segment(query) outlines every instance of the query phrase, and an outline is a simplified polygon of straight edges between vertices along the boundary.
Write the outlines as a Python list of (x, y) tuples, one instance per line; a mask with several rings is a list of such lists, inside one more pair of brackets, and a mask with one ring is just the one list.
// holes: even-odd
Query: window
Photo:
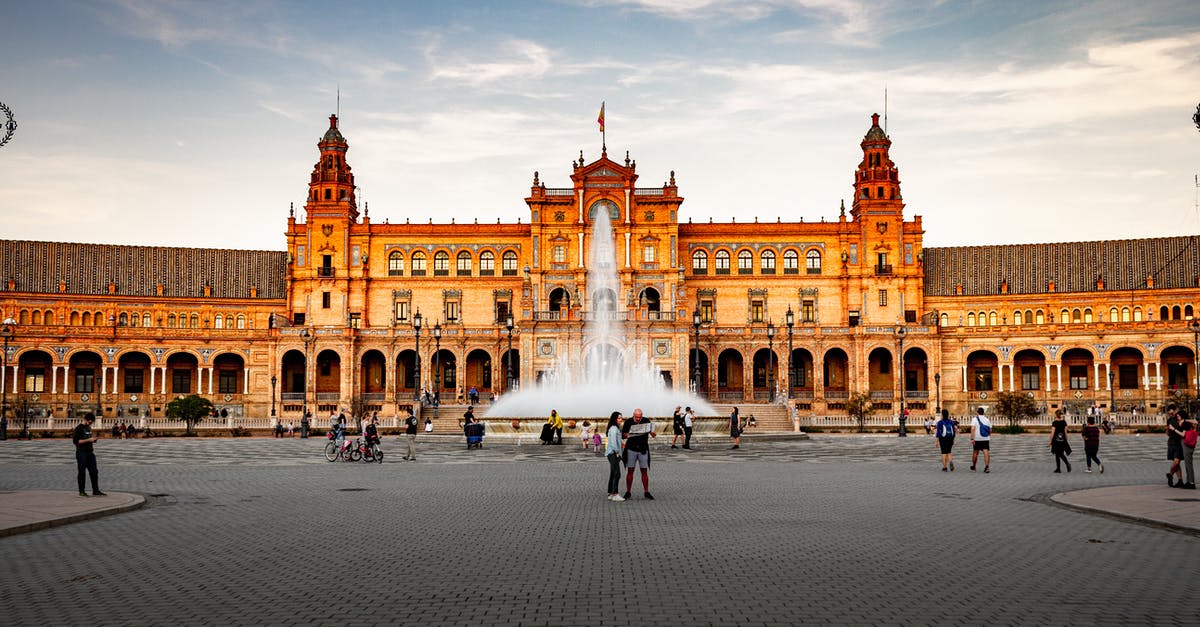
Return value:
[(361, 328), (361, 312), (350, 312), (349, 317), (348, 324), (350, 328), (356, 329)]
[(511, 250), (503, 252), (502, 261), (502, 276), (517, 276), (517, 253)]
[(967, 326), (971, 327), (976, 326), (976, 316), (974, 312), (969, 312), (967, 315)]
[(738, 274), (752, 274), (752, 253), (748, 250), (743, 250), (738, 253)]
[(91, 368), (77, 368), (75, 371), (75, 393), (94, 393), (95, 389), (95, 369)]
[(506, 300), (503, 300), (495, 302), (495, 324), (504, 324), (511, 309), (510, 306), (510, 302)]
[[(121, 313), (118, 320), (120, 326), (128, 326), (128, 317), (127, 313)], [(40, 312), (34, 312), (36, 321), (40, 319)], [(34, 322), (34, 324), (38, 324), (41, 322)]]
[(411, 257), (411, 272), (413, 276), (426, 276), (426, 256), (424, 252), (417, 251), (413, 253)]
[(293, 312), (293, 320), (292, 322), (293, 326), (304, 326), (306, 319), (306, 315), (302, 312)]
[(40, 393), (44, 392), (44, 387), (45, 373), (43, 368), (26, 368), (25, 379), (25, 384), (24, 391)]
[(815, 308), (815, 302), (812, 300), (803, 300), (801, 307), (801, 322), (808, 323), (816, 323)]
[(878, 290), (879, 304), (880, 307), (887, 307), (887, 290), (882, 289)]
[(447, 276), (449, 273), (449, 254), (445, 251), (438, 251), (434, 257), (434, 276)]
[(480, 276), (494, 276), (494, 262), (495, 256), (493, 252), (489, 251), (484, 251), (480, 256)]
[(1088, 367), (1085, 365), (1073, 365), (1069, 367), (1070, 390), (1084, 390), (1088, 389)]
[(1061, 310), (1059, 319), (1061, 323), (1065, 324), (1070, 322), (1071, 318), (1070, 317), (1070, 311), (1065, 308)]
[(1080, 309), (1077, 308), (1072, 311), (1071, 321), (1076, 324), (1082, 322), (1082, 314)]
[(555, 245), (552, 250), (552, 262), (558, 264), (566, 264), (566, 247), (561, 245)]
[(877, 253), (877, 259), (876, 274), (890, 274), (892, 270), (891, 266), (888, 261), (888, 257), (887, 253)]
[(693, 253), (692, 260), (692, 264), (693, 274), (707, 274), (708, 262), (708, 256), (706, 252), (702, 250), (698, 250)]
[(457, 256), (457, 274), (460, 276), (470, 276), (472, 272), (472, 259), (470, 253), (466, 251), (460, 251)]
[(1120, 320), (1119, 315), (1119, 310), (1115, 307), (1110, 307), (1109, 314), (1109, 322), (1117, 322)]
[(760, 270), (762, 274), (775, 274), (776, 266), (776, 256), (774, 251), (768, 249), (763, 251), (760, 256)]
[(1119, 364), (1117, 367), (1117, 384), (1120, 389), (1137, 389), (1138, 385), (1138, 365), (1134, 364)]
[(1037, 366), (1021, 366), (1021, 380), (1022, 390), (1038, 390), (1040, 387), (1040, 372), (1041, 368)]
[(223, 315), (217, 314), (214, 319), (214, 329), (224, 329), (224, 324)]
[(237, 329), (246, 329), (246, 319), (244, 315), (237, 315), (236, 321)]
[(125, 393), (143, 393), (144, 370), (140, 369), (125, 369), (124, 385), (123, 388)]
[(1035, 322), (1040, 325), (1045, 323), (1045, 318), (1044, 311), (1040, 309), (1036, 311)]
[(1083, 322), (1089, 324), (1093, 322), (1093, 312), (1091, 308), (1086, 308), (1084, 311)]
[(447, 324), (456, 324), (459, 322), (460, 314), (460, 309), (461, 303), (457, 300), (447, 300), (445, 303), (444, 313)]
[(1193, 305), (1186, 305), (1184, 308), (1184, 319), (1189, 320), (1193, 319), (1194, 315)]
[(643, 249), (643, 262), (648, 263), (654, 263), (656, 260), (656, 248), (652, 245), (645, 245)]
[(821, 274), (821, 255), (819, 251), (815, 250), (811, 250), (806, 253), (806, 270), (807, 274)]
[(322, 309), (331, 309), (331, 292), (325, 291), (327, 292), (322, 292)]
[(1016, 325), (1023, 325), (1023, 315), (1022, 311), (1018, 310), (1013, 313), (1013, 323)]
[(994, 310), (988, 314), (988, 325), (993, 326), (997, 326), (998, 319), (997, 318), (997, 314)]
[(942, 313), (940, 316), (940, 327), (949, 327), (949, 317), (947, 313)]
[(199, 318), (198, 314), (193, 313), (190, 317), (190, 324), (191, 328), (200, 328), (199, 323)]
[(1025, 310), (1025, 314), (1024, 318), (1025, 320), (1025, 324), (1033, 324), (1033, 314), (1032, 310)]
[(714, 301), (710, 299), (705, 299), (700, 301), (699, 310), (700, 308), (701, 321), (704, 323), (712, 323), (714, 320)]
[(318, 276), (328, 277), (333, 276), (332, 259), (332, 255), (322, 255), (322, 264), (318, 271)]
[(756, 323), (760, 323), (764, 321), (764, 300), (756, 299), (751, 301), (750, 306), (750, 321)]
[(784, 274), (798, 274), (798, 253), (794, 250), (788, 250), (784, 252), (783, 261)]
[(187, 394), (191, 392), (191, 374), (188, 370), (180, 369), (172, 369), (172, 393), (177, 394)]
[(1142, 309), (1139, 307), (1135, 307), (1133, 311), (1133, 320), (1138, 322), (1142, 321)]
[(1127, 322), (1131, 321), (1131, 310), (1127, 307), (1123, 307), (1121, 311), (1121, 322)]
[(975, 391), (991, 391), (993, 388), (993, 373), (991, 367), (981, 367), (974, 370)]
[(220, 370), (218, 373), (218, 392), (222, 394), (234, 394), (238, 393), (237, 382), (238, 379), (236, 370)]
[(409, 318), (410, 301), (395, 301), (395, 319), (397, 323), (407, 323)]
[(730, 273), (730, 255), (728, 251), (722, 250), (716, 252), (715, 257), (715, 272), (719, 275), (726, 275)]
[(167, 315), (167, 324), (168, 328), (176, 328), (176, 317), (174, 313)]
[(404, 272), (404, 258), (402, 253), (398, 251), (393, 251), (388, 258), (388, 276), (403, 276)]

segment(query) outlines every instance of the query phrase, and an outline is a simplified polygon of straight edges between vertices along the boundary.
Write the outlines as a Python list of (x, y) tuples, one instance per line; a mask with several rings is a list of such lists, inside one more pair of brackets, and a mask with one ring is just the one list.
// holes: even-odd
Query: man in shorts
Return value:
[(984, 473), (990, 473), (990, 435), (992, 426), (990, 420), (984, 415), (985, 411), (982, 406), (977, 409), (977, 415), (972, 419), (971, 426), (971, 436), (973, 452), (971, 470), (975, 471), (978, 457), (981, 450), (984, 456), (985, 464)]
[(655, 499), (648, 490), (649, 480), (648, 472), (649, 464), (649, 437), (657, 437), (651, 422), (643, 419), (643, 410), (638, 408), (633, 411), (632, 419), (624, 423), (622, 427), (622, 438), (625, 442), (626, 466), (627, 470), (625, 500), (630, 498), (635, 468), (641, 468), (641, 480), (644, 492), (644, 498), (648, 500)]

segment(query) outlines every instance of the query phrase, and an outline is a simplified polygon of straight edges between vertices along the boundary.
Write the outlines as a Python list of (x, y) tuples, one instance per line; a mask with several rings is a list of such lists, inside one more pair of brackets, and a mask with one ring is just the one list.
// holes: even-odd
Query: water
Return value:
[(675, 408), (691, 406), (697, 415), (711, 416), (717, 413), (709, 403), (687, 391), (669, 389), (649, 356), (649, 348), (644, 341), (627, 341), (620, 295), (622, 290), (617, 273), (615, 242), (607, 211), (597, 211), (593, 225), (588, 263), (588, 308), (593, 318), (584, 325), (584, 354), (561, 354), (554, 369), (544, 375), (541, 382), (502, 396), (488, 410), (484, 417), (545, 417), (554, 409), (563, 417), (606, 417), (613, 411), (620, 411), (628, 418), (635, 408), (641, 408), (646, 416), (670, 416)]

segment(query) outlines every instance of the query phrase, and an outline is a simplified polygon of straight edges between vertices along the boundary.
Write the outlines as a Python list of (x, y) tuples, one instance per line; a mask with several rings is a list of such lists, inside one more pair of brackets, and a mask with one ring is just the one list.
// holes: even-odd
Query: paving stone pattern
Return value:
[[(419, 444), (417, 463), (402, 462), (398, 439), (387, 438), (385, 464), (328, 463), (319, 455), (324, 440), (169, 439), (102, 441), (98, 446), (102, 488), (152, 495), (147, 506), (136, 512), (0, 539), (0, 606), (5, 624), (81, 623), (512, 624), (963, 624), (1195, 623), (1195, 606), (1180, 599), (1181, 584), (1196, 579), (1200, 537), (1078, 512), (1046, 503), (1042, 496), (1070, 489), (1162, 481), (1165, 447), (1161, 437), (1114, 436), (1103, 440), (1106, 474), (1053, 474), (1045, 436), (997, 437), (993, 473), (969, 472), (964, 438), (957, 472), (942, 474), (931, 438), (816, 436), (812, 441), (755, 443), (733, 452), (714, 442), (694, 452), (656, 448), (651, 488), (657, 500), (604, 501), (607, 463), (574, 446), (490, 445), (476, 452), (451, 444)], [(0, 442), (0, 489), (74, 489), (73, 453), (68, 441)]]

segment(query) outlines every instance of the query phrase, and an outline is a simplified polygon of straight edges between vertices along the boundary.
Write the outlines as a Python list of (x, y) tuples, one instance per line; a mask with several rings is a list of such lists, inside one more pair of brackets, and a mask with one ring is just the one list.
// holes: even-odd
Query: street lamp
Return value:
[(271, 409), (270, 416), (275, 418), (276, 414), (276, 395), (275, 393), (277, 381), (277, 376), (273, 374), (270, 379), (271, 385)]
[(693, 385), (693, 393), (699, 395), (701, 382), (699, 365), (699, 331), (701, 323), (701, 317), (698, 309), (694, 309), (692, 316), (692, 322), (694, 330), (695, 340), (693, 347), (693, 360), (694, 366), (692, 375)]
[(769, 344), (768, 382), (769, 388), (769, 402), (773, 402), (775, 398), (774, 363), (775, 357), (773, 350), (773, 340), (775, 333), (775, 328), (772, 321), (768, 321), (767, 328), (767, 333)]
[(513, 386), (512, 355), (512, 335), (514, 327), (514, 322), (511, 312), (506, 317), (505, 324), (508, 334), (508, 349), (505, 360), (506, 366), (506, 384), (505, 391), (507, 392)]
[(899, 424), (899, 437), (906, 437), (905, 395), (904, 347), (903, 349), (903, 342), (908, 330), (903, 326), (899, 326), (894, 330), (899, 342), (899, 371), (898, 375), (900, 379), (900, 401)]
[[(0, 334), (3, 338), (3, 353), (0, 357), (2, 363), (0, 380), (0, 385), (3, 389), (0, 401), (0, 422), (4, 423), (0, 427), (0, 439), (7, 439), (7, 390), (9, 386), (8, 377), (7, 365), (8, 348), (10, 339), (15, 333), (16, 320), (12, 318), (5, 318), (0, 329)], [(24, 428), (22, 432), (22, 437), (26, 436), (26, 431)]]
[(412, 324), (414, 331), (415, 342), (414, 375), (414, 389), (415, 399), (419, 407), (421, 399), (421, 361), (419, 349), (419, 340), (422, 321), (422, 316), (418, 310), (414, 315)]
[[(304, 384), (302, 404), (302, 419), (308, 416), (307, 407), (307, 403), (308, 391), (310, 384), (308, 373), (310, 367), (309, 346), (313, 339), (309, 329), (306, 328), (301, 330), (300, 335), (305, 347), (305, 361)], [(274, 397), (274, 393), (271, 395)]]
[(790, 394), (795, 384), (795, 374), (793, 358), (793, 343), (794, 321), (794, 314), (790, 304), (785, 314), (785, 321), (788, 331), (788, 357), (787, 361), (788, 371), (788, 379), (787, 389), (785, 393), (785, 400), (790, 400)]
[(442, 330), (439, 321), (433, 329), (433, 336), (435, 340), (435, 348), (434, 363), (435, 367), (434, 380), (435, 386), (434, 397), (435, 407), (440, 405), (440, 392), (442, 388), (442, 371), (440, 367), (440, 339), (442, 334)]
[[(1194, 376), (1196, 395), (1194, 402), (1200, 403), (1200, 320), (1194, 319), (1187, 326), (1194, 333), (1194, 350), (1193, 354), (1194, 360), (1194, 368), (1193, 372)], [(1196, 419), (1196, 407), (1194, 404), (1191, 416), (1194, 422)]]
[(1108, 373), (1108, 380), (1110, 391), (1110, 398), (1109, 413), (1112, 414), (1115, 410), (1115, 400), (1114, 373), (1111, 368), (1111, 361), (1110, 363)]
[(941, 377), (940, 373), (935, 373), (934, 378), (935, 379), (937, 406), (937, 412), (940, 416), (941, 412), (940, 393), (940, 381)]

